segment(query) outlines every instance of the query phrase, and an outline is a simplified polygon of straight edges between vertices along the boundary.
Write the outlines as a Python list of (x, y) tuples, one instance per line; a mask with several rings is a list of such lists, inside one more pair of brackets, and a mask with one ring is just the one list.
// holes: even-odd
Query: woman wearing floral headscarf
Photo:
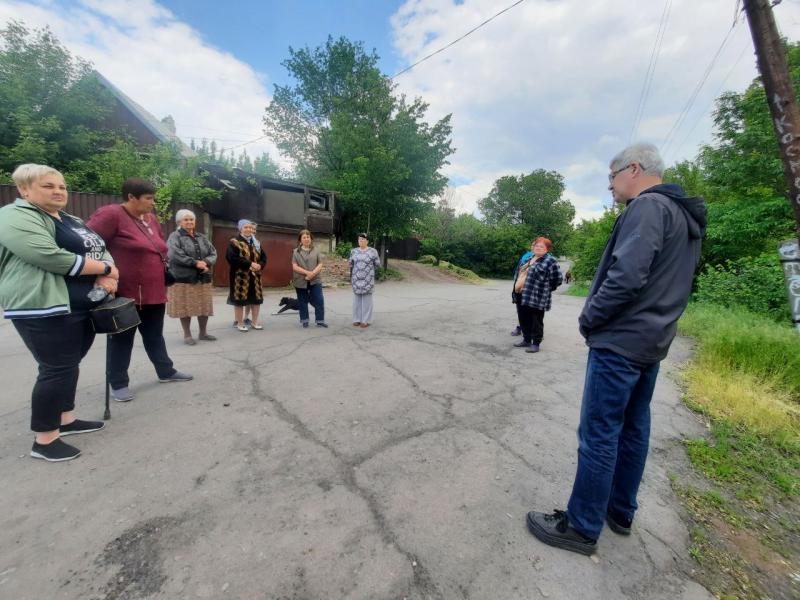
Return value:
[(267, 261), (266, 255), (259, 241), (255, 236), (256, 230), (256, 224), (248, 219), (243, 219), (238, 222), (239, 235), (231, 239), (226, 252), (226, 258), (230, 266), (230, 276), (228, 304), (233, 305), (237, 327), (240, 332), (247, 332), (248, 328), (244, 320), (245, 307), (249, 307), (251, 316), (252, 328), (258, 330), (264, 329), (258, 322), (260, 306), (263, 302), (261, 273)]

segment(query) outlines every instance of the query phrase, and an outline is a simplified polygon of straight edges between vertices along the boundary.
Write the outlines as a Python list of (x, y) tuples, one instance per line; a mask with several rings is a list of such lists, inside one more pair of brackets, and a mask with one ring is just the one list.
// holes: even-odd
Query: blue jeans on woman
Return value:
[(574, 485), (567, 509), (568, 521), (580, 533), (595, 540), (599, 537), (607, 511), (632, 520), (638, 506), (636, 501), (649, 447), (650, 423), (650, 405), (660, 364), (640, 365), (612, 351), (603, 349), (590, 349), (588, 359), (578, 435), (578, 464)]
[(318, 323), (324, 323), (324, 301), (321, 283), (320, 284), (310, 285), (306, 288), (296, 288), (296, 292), (299, 306), (299, 316), (301, 324), (309, 322), (309, 315), (308, 304), (311, 303), (315, 310), (315, 321)]

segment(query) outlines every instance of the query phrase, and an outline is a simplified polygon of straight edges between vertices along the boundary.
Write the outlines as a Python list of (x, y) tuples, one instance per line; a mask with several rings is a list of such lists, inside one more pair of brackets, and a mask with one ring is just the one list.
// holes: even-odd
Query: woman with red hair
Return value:
[(548, 238), (538, 237), (532, 243), (533, 255), (527, 264), (525, 280), (520, 289), (517, 303), (519, 319), (522, 330), (523, 340), (513, 345), (517, 347), (524, 347), (529, 354), (539, 352), (543, 334), (543, 320), (545, 311), (550, 310), (552, 293), (563, 281), (563, 277), (557, 261), (550, 253), (553, 244)]

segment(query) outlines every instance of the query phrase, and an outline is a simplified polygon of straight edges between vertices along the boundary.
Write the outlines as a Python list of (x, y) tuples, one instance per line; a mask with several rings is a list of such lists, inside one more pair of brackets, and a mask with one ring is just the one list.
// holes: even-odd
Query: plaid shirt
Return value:
[(550, 310), (552, 293), (563, 281), (563, 277), (557, 261), (553, 256), (547, 254), (529, 267), (527, 277), (520, 298), (520, 304), (542, 310)]

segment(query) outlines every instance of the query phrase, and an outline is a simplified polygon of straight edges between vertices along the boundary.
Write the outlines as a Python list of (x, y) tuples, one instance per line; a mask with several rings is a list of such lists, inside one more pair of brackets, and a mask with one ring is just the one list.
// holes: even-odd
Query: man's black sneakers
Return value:
[(606, 517), (606, 521), (610, 529), (617, 534), (627, 536), (631, 534), (632, 519), (628, 519), (619, 513), (613, 510), (608, 510)]
[(551, 514), (532, 511), (527, 514), (527, 525), (530, 532), (539, 540), (551, 546), (586, 555), (593, 555), (596, 549), (596, 541), (581, 534), (570, 525), (566, 512), (560, 510), (556, 510)]
[(43, 459), (50, 462), (58, 462), (71, 460), (80, 456), (81, 452), (80, 450), (64, 442), (59, 438), (57, 438), (49, 444), (40, 444), (34, 441), (30, 455), (34, 458)]
[(77, 419), (70, 424), (60, 426), (60, 436), (79, 434), (101, 430), (105, 427), (105, 423), (102, 421), (88, 421)]

